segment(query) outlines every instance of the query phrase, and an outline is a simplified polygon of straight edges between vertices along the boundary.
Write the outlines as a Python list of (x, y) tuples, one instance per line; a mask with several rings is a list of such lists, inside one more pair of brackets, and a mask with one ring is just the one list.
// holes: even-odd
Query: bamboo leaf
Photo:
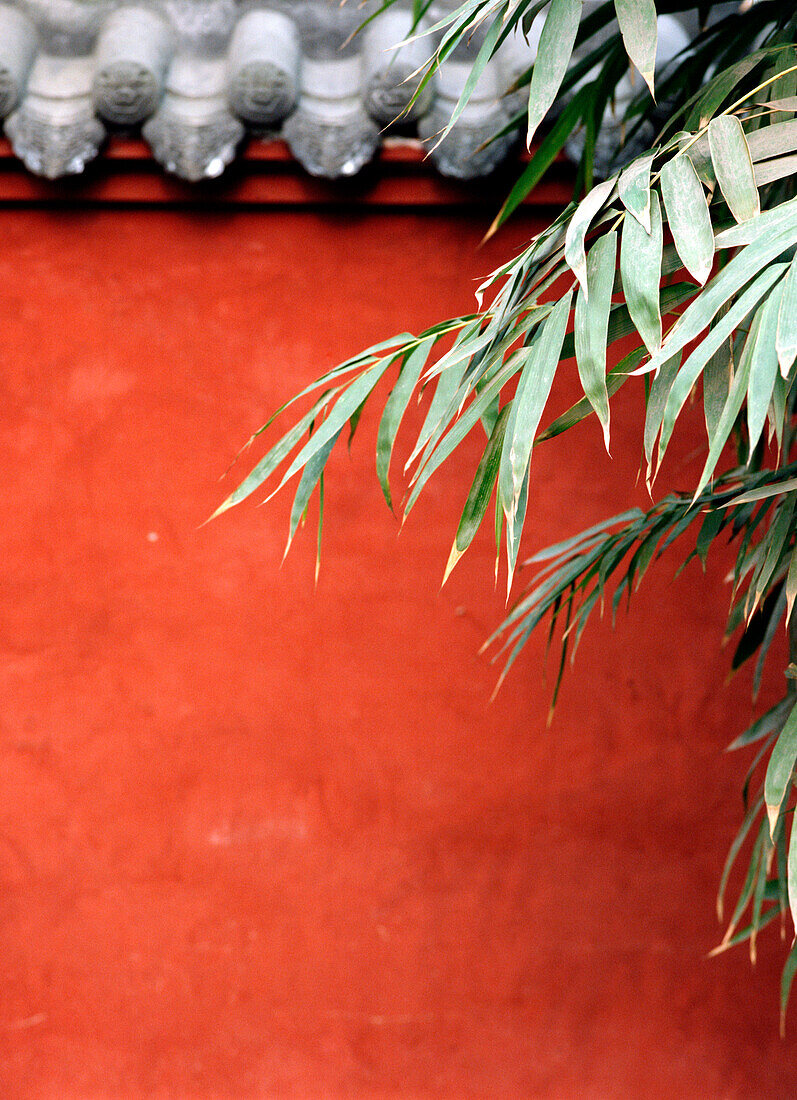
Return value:
[(658, 461), (660, 465), (677, 419), (695, 383), (709, 359), (737, 326), (749, 313), (782, 273), (784, 265), (773, 265), (761, 273), (721, 319), (715, 324), (706, 337), (690, 355), (677, 375), (670, 392), (663, 416), (661, 436), (659, 442)]
[(771, 483), (741, 494), (726, 502), (722, 507), (731, 507), (768, 498), (790, 492), (797, 488), (797, 478), (792, 478), (785, 480)]
[(629, 57), (639, 71), (648, 87), (654, 97), (654, 79), (657, 43), (657, 18), (654, 0), (615, 0), (615, 9), (623, 40)]
[(530, 472), (527, 468), (527, 470), (513, 515), (507, 519), (506, 530), (507, 562), (507, 601), (511, 590), (514, 574), (527, 507)]
[(764, 161), (770, 158), (792, 152), (797, 149), (797, 119), (792, 119), (787, 121), (775, 123), (750, 133), (747, 138), (748, 148), (752, 159), (756, 162)]
[(225, 500), (215, 511), (210, 518), (212, 519), (244, 500), (263, 484), (299, 442), (314, 421), (339, 391), (339, 387), (323, 394), (289, 431), (268, 451), (244, 480)]
[(528, 468), (535, 436), (549, 395), (560, 357), (572, 301), (572, 292), (568, 291), (548, 317), (530, 350), (529, 358), (523, 370), (513, 402), (500, 462), (499, 489), (505, 513), (510, 517), (514, 512)]
[(757, 187), (761, 187), (784, 178), (793, 177), (797, 172), (797, 153), (792, 155), (775, 158), (754, 165), (754, 178)]
[(419, 382), (420, 376), (434, 342), (433, 337), (424, 341), (407, 356), (403, 364), (397, 381), (386, 403), (379, 425), (376, 449), (376, 465), (377, 475), (388, 507), (392, 507), (392, 500), (389, 482), (389, 471), (395, 439), (411, 396)]
[(490, 238), (518, 207), (538, 183), (559, 154), (583, 113), (588, 102), (588, 89), (582, 87), (566, 105), (535, 151), (485, 235), (485, 241)]
[[(754, 589), (756, 602), (766, 591), (775, 570), (779, 565), (785, 544), (790, 535), (796, 499), (794, 494), (789, 494), (778, 506), (772, 525), (762, 543), (767, 548), (765, 557), (751, 584), (751, 589)], [(772, 598), (777, 589), (773, 589), (768, 595), (768, 599)]]
[(725, 940), (719, 945), (708, 952), (707, 958), (713, 958), (751, 938), (755, 930), (760, 930), (769, 925), (779, 914), (779, 908), (776, 904), (762, 914), (756, 929), (752, 923), (733, 935), (730, 939)]
[(769, 408), (778, 371), (778, 364), (775, 341), (778, 314), (782, 293), (782, 284), (778, 284), (772, 291), (759, 311), (760, 319), (757, 339), (753, 350), (747, 399), (747, 417), (750, 454), (754, 451), (761, 436)]
[(283, 556), (283, 560), (287, 555), (298, 527), (307, 507), (313, 491), (323, 473), (326, 463), (342, 429), (339, 429), (319, 450), (315, 452), (305, 466), (299, 482), (293, 503), (290, 518), (288, 539)]
[[(609, 403), (606, 379), (606, 343), (616, 258), (617, 234), (613, 231), (598, 239), (591, 250), (587, 261), (586, 288), (580, 287), (576, 298), (575, 317), (575, 348), (579, 374), (585, 394), (602, 424), (605, 444), (609, 450)], [(592, 292), (588, 300), (587, 289)]]
[(709, 359), (703, 371), (703, 391), (704, 413), (708, 438), (711, 439), (714, 435), (727, 400), (733, 373), (732, 367), (733, 359), (733, 340), (729, 337)]
[[(555, 437), (574, 426), (594, 412), (587, 398), (582, 398), (558, 417), (536, 438), (535, 445)], [(608, 394), (610, 398), (615, 394), (628, 379), (646, 353), (644, 348), (637, 348), (608, 371), (606, 378)]]
[(771, 837), (773, 835), (776, 823), (786, 797), (791, 780), (792, 773), (797, 756), (797, 705), (794, 705), (773, 748), (766, 772), (765, 783), (765, 801)]
[(411, 454), (405, 465), (405, 472), (437, 432), (442, 432), (445, 428), (445, 414), (450, 407), (460, 386), (465, 370), (465, 361), (455, 364), (441, 372), (437, 377), (434, 393), (421, 429)]
[(787, 874), (789, 906), (795, 931), (797, 931), (797, 814), (794, 814), (792, 820), (787, 861)]
[(602, 182), (586, 195), (577, 208), (568, 224), (565, 241), (565, 260), (576, 276), (584, 293), (588, 296), (585, 239), (592, 220), (608, 199), (617, 181), (613, 178)]
[(654, 192), (650, 197), (650, 207), (649, 214), (650, 228), (647, 232), (635, 217), (626, 217), (623, 225), (620, 256), (620, 266), (624, 293), (630, 315), (640, 335), (651, 354), (655, 354), (661, 348), (662, 328), (659, 294), (659, 288), (663, 247), (663, 234), (661, 214), (658, 197)]
[(707, 512), (696, 541), (696, 552), (705, 572), (706, 561), (710, 546), (726, 518), (721, 511), (717, 509)]
[(650, 220), (650, 205), (651, 199), (650, 178), (652, 164), (656, 153), (650, 153), (638, 158), (625, 168), (620, 175), (618, 183), (618, 191), (620, 199), (625, 207), (640, 224), (645, 231), (649, 233), (651, 229)]
[(654, 445), (660, 429), (668, 397), (681, 363), (681, 356), (680, 351), (661, 365), (653, 380), (648, 397), (644, 429), (644, 450), (649, 472), (651, 467)]
[[(757, 877), (755, 884), (751, 914), (750, 957), (753, 965), (756, 961), (756, 948), (757, 934), (762, 926), (761, 918), (767, 883), (767, 871), (773, 848), (766, 836), (763, 842)], [(774, 910), (769, 910), (770, 919)]]
[(408, 516), (430, 476), (455, 450), (487, 409), (495, 396), (520, 369), (521, 363), (517, 354), (509, 359), (465, 410), (461, 417), (457, 420), (429, 454), (423, 466), (418, 471), (404, 510), (404, 519)]
[(785, 586), (782, 586), (778, 592), (760, 647), (753, 678), (753, 701), (757, 700), (760, 689), (766, 658), (778, 628), (782, 620), (787, 607), (787, 594)]
[(761, 317), (760, 310), (755, 316), (735, 375), (731, 384), (725, 404), (713, 435), (709, 440), (709, 450), (703, 469), (693, 496), (695, 502), (712, 475), (738, 415), (748, 390), (752, 357), (759, 331)]
[(498, 39), (503, 29), (503, 21), (499, 18), (495, 18), (488, 30), (476, 58), (472, 61), (465, 84), (448, 121), (443, 129), (436, 138), (435, 147), (443, 141), (457, 121), (472, 96), (478, 82), (487, 64), (495, 53)]
[(778, 312), (777, 329), (775, 344), (781, 375), (786, 379), (797, 355), (797, 254), (791, 261), (784, 283), (783, 292)]
[(744, 222), (760, 213), (760, 200), (754, 177), (752, 159), (741, 123), (735, 115), (722, 115), (711, 120), (708, 129), (708, 134), (712, 161), (719, 186), (731, 212), (737, 222)]
[(730, 874), (743, 844), (757, 816), (763, 805), (763, 796), (759, 796), (748, 808), (742, 823), (730, 847), (721, 875), (717, 899), (717, 911), (718, 919), (722, 920), (724, 904), (724, 896)]
[(717, 247), (734, 248), (756, 244), (769, 240), (775, 235), (793, 225), (797, 214), (797, 197), (762, 212), (752, 220), (729, 227), (717, 233), (715, 241)]
[(687, 154), (681, 153), (665, 163), (661, 172), (661, 188), (669, 224), (677, 250), (687, 270), (702, 286), (711, 274), (714, 256), (714, 236), (708, 207), (702, 185)]
[(527, 146), (530, 146), (537, 129), (555, 100), (572, 55), (582, 10), (582, 0), (552, 0), (540, 37), (537, 54), (530, 82), (528, 112)]
[(741, 917), (751, 900), (760, 864), (767, 833), (766, 822), (762, 820), (758, 835), (753, 848), (746, 876), (727, 930), (722, 942), (726, 944), (733, 934)]
[(375, 364), (355, 379), (339, 398), (327, 417), (295, 457), (284, 474), (275, 493), (323, 447), (344, 425), (370, 394), (389, 365), (391, 360), (384, 360)]
[(794, 977), (797, 972), (797, 941), (796, 939), (791, 948), (782, 972), (780, 998), (780, 1029), (781, 1037), (785, 1039), (785, 1027), (786, 1011), (788, 1004), (791, 989)]
[(786, 618), (787, 626), (790, 620), (797, 591), (797, 549), (792, 554), (785, 584), (786, 606)]
[(442, 583), (445, 584), (455, 565), (470, 545), (485, 515), (497, 476), (510, 407), (506, 405), (500, 412), (489, 441), (480, 461), (462, 513)]
[(731, 752), (746, 747), (763, 739), (776, 730), (780, 731), (793, 704), (793, 700), (786, 698), (778, 703), (752, 724), (745, 732), (741, 734), (726, 748), (725, 752)]

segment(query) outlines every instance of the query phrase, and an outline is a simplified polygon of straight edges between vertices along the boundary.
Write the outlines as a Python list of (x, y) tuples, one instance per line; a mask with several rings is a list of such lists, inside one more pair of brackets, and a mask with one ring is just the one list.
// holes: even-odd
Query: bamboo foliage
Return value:
[[(431, 53), (421, 83), (466, 39), (481, 43), (454, 116), (464, 107), (485, 64), (511, 33), (523, 33), (545, 11), (538, 61), (519, 83), (528, 85), (528, 108), (512, 125), (529, 140), (550, 125), (490, 229), (496, 230), (518, 205), (571, 134), (580, 130), (585, 146), (574, 201), (523, 250), (487, 277), (478, 291), (476, 312), (373, 346), (327, 373), (279, 412), (288, 423), (262, 459), (217, 510), (222, 512), (277, 479), (274, 493), (300, 475), (290, 519), (289, 545), (347, 422), (353, 429), (383, 376), (393, 377), (376, 438), (376, 468), (388, 506), (395, 501), (389, 474), (395, 442), (410, 401), (428, 395), (427, 413), (412, 443), (402, 515), (405, 519), (436, 470), (454, 455), (470, 431), (484, 432), (483, 454), (466, 497), (444, 575), (448, 577), (495, 503), (496, 570), (503, 545), (510, 591), (534, 484), (530, 472), (535, 448), (594, 415), (609, 451), (611, 444), (611, 398), (627, 382), (645, 389), (642, 462), (651, 492), (682, 413), (694, 392), (702, 390), (706, 427), (703, 468), (692, 489), (608, 520), (521, 562), (534, 574), (489, 642), (506, 675), (533, 630), (546, 619), (561, 638), (561, 662), (553, 696), (593, 611), (629, 600), (653, 562), (688, 529), (694, 531), (694, 556), (704, 564), (712, 544), (722, 536), (737, 545), (728, 633), (738, 635), (734, 668), (755, 656), (755, 691), (776, 632), (789, 622), (797, 591), (797, 461), (794, 452), (795, 361), (797, 353), (797, 19), (790, 5), (765, 1), (708, 24), (655, 80), (656, 14), (652, 0), (599, 4), (584, 18), (581, 0), (468, 0), (427, 32)], [(720, 914), (732, 869), (750, 843), (749, 864), (720, 951), (745, 940), (754, 958), (758, 933), (771, 921), (797, 911), (797, 846), (792, 840), (790, 799), (797, 756), (797, 696), (789, 695), (732, 742), (730, 749), (758, 748), (745, 789), (747, 812), (720, 883)], [(617, 171), (593, 186), (592, 152), (613, 90), (632, 64), (644, 78), (625, 115), (626, 150), (619, 149)], [(584, 395), (570, 410), (546, 424), (546, 407), (558, 366), (574, 357)], [(783, 1009), (797, 964), (794, 948), (784, 969)], [(759, 762), (766, 773), (758, 791), (748, 796)], [(658, 136), (644, 148), (638, 144), (654, 123)], [(293, 412), (300, 397), (311, 402), (303, 416)], [(661, 3), (658, 12), (680, 10), (679, 3)]]

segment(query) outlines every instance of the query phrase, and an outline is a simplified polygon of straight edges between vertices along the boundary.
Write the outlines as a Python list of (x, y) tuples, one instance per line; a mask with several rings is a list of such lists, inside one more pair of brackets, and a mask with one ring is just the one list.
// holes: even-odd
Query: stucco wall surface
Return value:
[[(534, 640), (492, 706), (496, 670), (477, 649), (503, 613), (488, 531), (440, 592), (440, 579), (473, 468), (444, 467), (398, 537), (373, 475), (375, 413), (366, 413), (351, 448), (331, 463), (321, 581), (313, 593), (314, 530), (305, 534), (280, 570), (290, 502), (242, 508), (200, 528), (226, 490), (217, 480), (251, 432), (302, 383), (367, 343), (472, 307), (472, 283), (534, 229), (530, 215), (478, 253), (483, 222), (462, 216), (378, 212), (333, 216), (309, 211), (231, 214), (107, 210), (0, 212), (0, 1095), (23, 1100), (326, 1098), (781, 1098), (797, 1094), (797, 1058), (777, 1036), (777, 984), (784, 947), (770, 928), (753, 972), (743, 951), (706, 961), (720, 934), (713, 912), (715, 884), (740, 815), (745, 761), (721, 752), (752, 715), (746, 676), (721, 690), (730, 655), (717, 647), (728, 600), (721, 557), (673, 582), (674, 556), (645, 581), (629, 617), (588, 630), (551, 730), (545, 727), (551, 685), (541, 683), (543, 637)], [(593, 423), (538, 451), (532, 477), (530, 550), (644, 498), (634, 481), (640, 444), (639, 393), (627, 392), (616, 401), (611, 462)], [(701, 412), (698, 407), (666, 474), (674, 485), (688, 480)], [(558, 410), (578, 393), (572, 364), (553, 397)]]

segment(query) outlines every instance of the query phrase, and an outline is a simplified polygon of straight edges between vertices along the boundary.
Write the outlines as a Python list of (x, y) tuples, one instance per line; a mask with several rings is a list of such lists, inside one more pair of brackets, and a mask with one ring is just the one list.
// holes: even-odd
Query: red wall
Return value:
[[(770, 928), (753, 971), (743, 950), (709, 962), (703, 956), (718, 940), (713, 891), (741, 811), (739, 789), (748, 762), (721, 751), (750, 718), (749, 677), (721, 690), (730, 655), (717, 647), (728, 599), (719, 560), (704, 581), (696, 565), (672, 584), (673, 558), (645, 583), (630, 617), (588, 631), (551, 730), (544, 728), (550, 689), (540, 681), (542, 638), (534, 640), (493, 706), (487, 705), (496, 670), (476, 650), (502, 613), (486, 534), (440, 593), (439, 582), (471, 470), (443, 468), (399, 537), (373, 477), (374, 415), (366, 415), (350, 453), (333, 461), (320, 585), (313, 594), (314, 534), (305, 535), (280, 571), (289, 502), (240, 509), (200, 529), (226, 489), (216, 481), (248, 434), (299, 385), (368, 341), (472, 307), (471, 283), (533, 230), (528, 218), (483, 252), (475, 251), (484, 220), (418, 213), (200, 215), (106, 210), (92, 213), (0, 213), (0, 667), (2, 783), (0, 806), (0, 1094), (15, 1098), (88, 1098), (645, 1097), (784, 1097), (797, 1092), (797, 1058), (777, 1037), (777, 982), (784, 949)], [(534, 457), (531, 546), (557, 539), (642, 497), (632, 489), (639, 447), (638, 394), (617, 401), (611, 463), (592, 423)], [(576, 392), (573, 369), (555, 399), (560, 406)], [(673, 455), (671, 481), (688, 480), (683, 458)]]

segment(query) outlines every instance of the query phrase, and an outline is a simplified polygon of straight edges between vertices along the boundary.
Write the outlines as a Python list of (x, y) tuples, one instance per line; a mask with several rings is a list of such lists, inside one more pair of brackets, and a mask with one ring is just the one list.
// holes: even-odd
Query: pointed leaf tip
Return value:
[(552, 0), (541, 33), (529, 88), (528, 119), (526, 142), (529, 148), (537, 129), (555, 100), (570, 61), (578, 30), (582, 8), (582, 0)]
[(658, 31), (656, 9), (654, 0), (615, 0), (615, 9), (623, 41), (629, 58), (637, 68), (653, 96)]

